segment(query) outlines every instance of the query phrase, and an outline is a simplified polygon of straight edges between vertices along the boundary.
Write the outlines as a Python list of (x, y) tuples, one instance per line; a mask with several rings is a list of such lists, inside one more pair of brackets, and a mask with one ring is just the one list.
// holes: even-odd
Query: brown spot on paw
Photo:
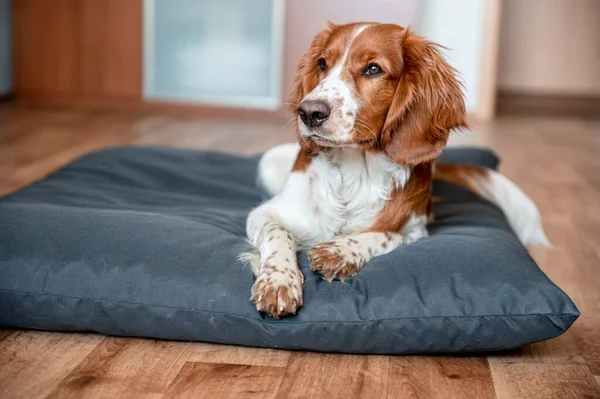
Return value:
[(252, 295), (250, 300), (254, 302), (258, 311), (264, 312), (273, 317), (278, 319), (285, 316), (295, 314), (298, 308), (303, 305), (302, 291), (304, 279), (302, 273), (297, 269), (293, 272), (283, 273), (275, 269), (271, 272), (261, 271), (258, 276), (252, 288)]
[(308, 252), (308, 256), (311, 264), (310, 266), (312, 271), (319, 274), (325, 279), (330, 282), (335, 279), (343, 281), (357, 273), (363, 263), (361, 258), (354, 253), (352, 257), (345, 257), (341, 251), (335, 249), (333, 243), (323, 243), (313, 246)]
[(283, 231), (284, 229), (278, 226), (274, 226), (270, 228), (267, 232), (267, 234), (271, 234), (276, 231)]

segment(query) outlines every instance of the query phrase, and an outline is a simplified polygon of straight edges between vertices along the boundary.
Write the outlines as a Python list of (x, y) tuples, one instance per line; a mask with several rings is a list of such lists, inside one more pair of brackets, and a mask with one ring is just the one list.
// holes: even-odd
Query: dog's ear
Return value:
[[(292, 87), (288, 99), (289, 105), (289, 109), (293, 115), (297, 114), (300, 103), (306, 94), (313, 90), (318, 84), (318, 80), (317, 61), (322, 55), (324, 49), (332, 33), (338, 27), (328, 21), (327, 27), (315, 36), (309, 48), (300, 59), (298, 65), (297, 72), (293, 80)], [(317, 152), (318, 146), (312, 141), (306, 141), (299, 137), (298, 139), (301, 146), (310, 153)]]
[(445, 60), (440, 51), (440, 46), (426, 40), (408, 29), (403, 32), (401, 40), (403, 59), (403, 71), (385, 121), (381, 137), (381, 147), (388, 156), (398, 163), (414, 165), (435, 159), (446, 145), (450, 130), (454, 128), (467, 127), (465, 107), (461, 84), (456, 75), (456, 71)]

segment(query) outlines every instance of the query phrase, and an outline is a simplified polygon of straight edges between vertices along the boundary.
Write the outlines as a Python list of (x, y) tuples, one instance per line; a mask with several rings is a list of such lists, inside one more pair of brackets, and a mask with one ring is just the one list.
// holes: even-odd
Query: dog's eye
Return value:
[(374, 63), (369, 63), (365, 69), (364, 68), (363, 74), (366, 76), (375, 76), (380, 74), (384, 72), (383, 71), (380, 66)]
[(327, 64), (325, 59), (323, 58), (319, 58), (317, 62), (318, 69), (321, 71), (325, 71), (327, 68)]

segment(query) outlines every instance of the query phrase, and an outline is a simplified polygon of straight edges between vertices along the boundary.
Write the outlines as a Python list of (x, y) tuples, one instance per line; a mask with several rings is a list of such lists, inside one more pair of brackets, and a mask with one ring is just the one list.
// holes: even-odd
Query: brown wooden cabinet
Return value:
[(140, 103), (142, 96), (142, 0), (18, 0), (13, 2), (13, 52), (14, 90), (18, 99), (34, 101), (72, 103), (84, 102), (108, 103), (113, 101), (127, 103)]

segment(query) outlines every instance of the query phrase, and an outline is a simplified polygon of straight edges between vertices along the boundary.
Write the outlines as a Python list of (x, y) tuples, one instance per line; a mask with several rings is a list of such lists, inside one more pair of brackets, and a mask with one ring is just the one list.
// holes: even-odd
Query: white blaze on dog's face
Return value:
[(450, 129), (466, 125), (462, 91), (454, 70), (444, 59), (437, 46), (405, 28), (392, 24), (359, 23), (340, 26), (330, 25), (316, 36), (307, 52), (301, 58), (290, 98), (292, 112), (297, 113), (297, 130), (300, 146), (313, 153), (318, 147), (352, 146), (365, 150), (380, 149), (398, 163), (416, 163), (435, 158), (446, 142)]
[[(303, 115), (299, 115), (300, 131), (303, 138), (308, 139), (312, 137), (317, 142), (326, 146), (331, 145), (330, 140), (339, 143), (350, 142), (350, 134), (354, 126), (359, 104), (353, 82), (349, 79), (343, 79), (342, 73), (347, 64), (350, 49), (354, 40), (369, 25), (363, 25), (353, 28), (343, 55), (335, 60), (332, 66), (328, 67), (325, 55), (317, 60), (317, 67), (324, 77), (315, 88), (302, 99), (303, 104), (309, 102), (308, 112), (318, 109), (319, 102), (329, 108), (327, 118), (322, 125), (318, 125), (319, 120), (303, 123)], [(300, 112), (306, 114), (301, 105)], [(317, 108), (309, 106), (316, 103)], [(307, 115), (309, 120), (313, 115)], [(311, 123), (318, 126), (311, 127)]]

